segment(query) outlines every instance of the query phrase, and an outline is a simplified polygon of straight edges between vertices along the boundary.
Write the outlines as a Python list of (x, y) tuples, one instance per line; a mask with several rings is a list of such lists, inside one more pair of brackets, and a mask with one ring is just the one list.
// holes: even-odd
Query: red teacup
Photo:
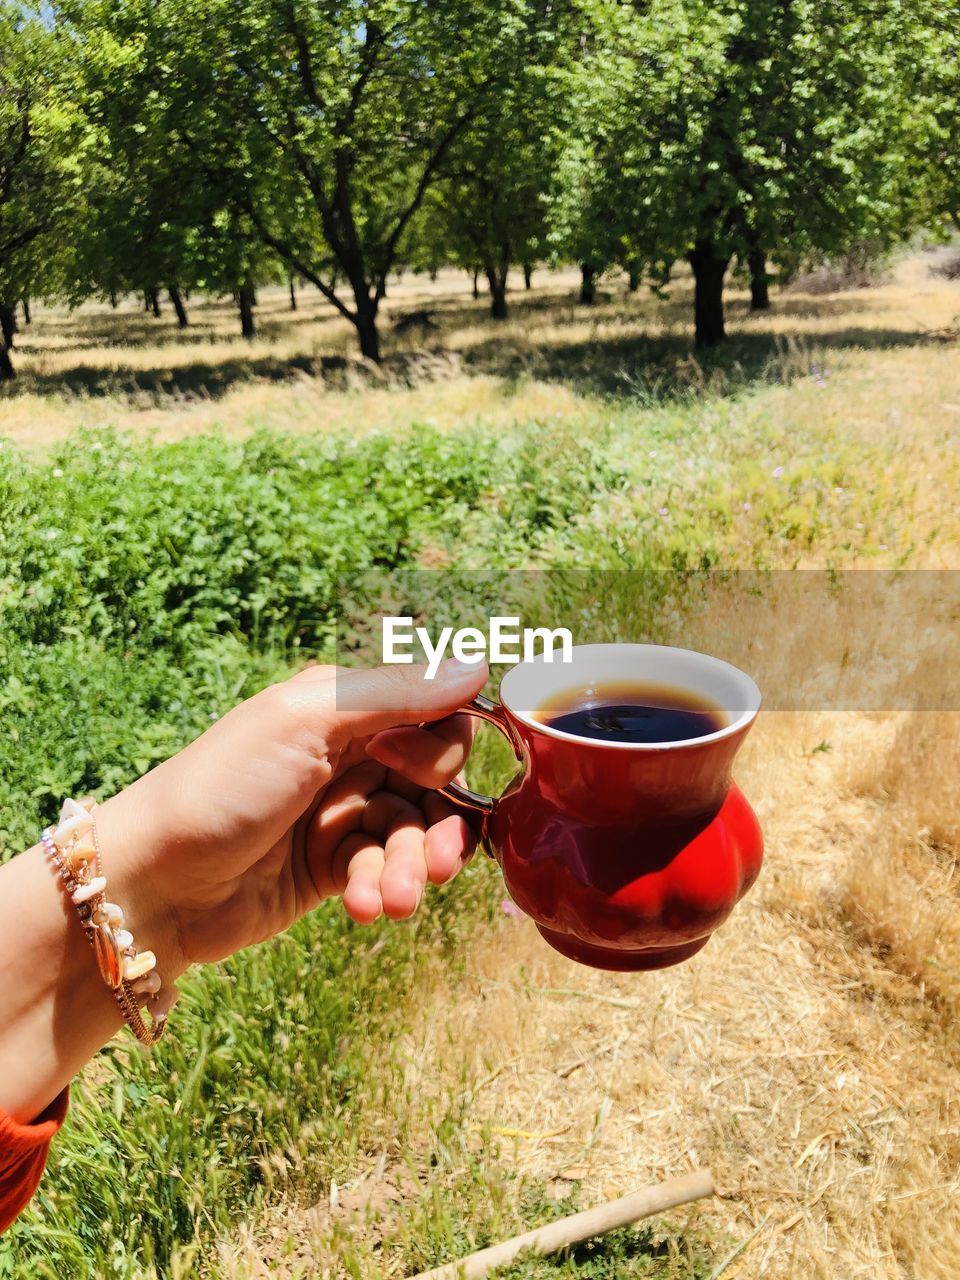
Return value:
[[(497, 801), (453, 784), (446, 793), (458, 802), (483, 814), (483, 841), (500, 864), (509, 893), (554, 948), (578, 962), (610, 970), (647, 970), (678, 963), (700, 950), (758, 876), (762, 859), (762, 835), (755, 815), (730, 776), (733, 761), (760, 708), (760, 692), (751, 678), (726, 662), (692, 651), (638, 643), (574, 646), (571, 663), (539, 659), (513, 667), (501, 681), (499, 705), (481, 697), (464, 709), (496, 724), (512, 744), (524, 767)], [(705, 736), (663, 743), (611, 742), (573, 735), (537, 721), (535, 711), (561, 694), (599, 681), (660, 684), (679, 688), (722, 709), (726, 724)]]

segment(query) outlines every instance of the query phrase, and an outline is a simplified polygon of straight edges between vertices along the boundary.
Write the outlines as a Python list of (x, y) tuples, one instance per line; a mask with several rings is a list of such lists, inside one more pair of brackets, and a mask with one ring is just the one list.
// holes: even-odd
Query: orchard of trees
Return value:
[(587, 303), (603, 270), (619, 265), (631, 282), (663, 285), (677, 260), (689, 262), (695, 281), (695, 339), (703, 347), (724, 339), (723, 289), (734, 265), (750, 278), (753, 307), (767, 307), (770, 266), (783, 277), (813, 257), (884, 251), (920, 228), (960, 227), (960, 5), (927, 0), (308, 0), (0, 0), (0, 379), (14, 377), (12, 351), (33, 297), (79, 302), (137, 293), (155, 313), (168, 301), (185, 327), (191, 293), (233, 294), (244, 335), (253, 336), (256, 285), (286, 279), (309, 282), (353, 325), (362, 355), (381, 360), (380, 308), (391, 272), (456, 264), (489, 289), (492, 316), (506, 317), (508, 275), (545, 261), (579, 264)]

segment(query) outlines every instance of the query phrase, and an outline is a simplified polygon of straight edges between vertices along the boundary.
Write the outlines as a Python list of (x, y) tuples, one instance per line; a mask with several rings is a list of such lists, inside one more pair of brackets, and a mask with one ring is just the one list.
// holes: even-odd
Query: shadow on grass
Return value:
[(245, 384), (291, 382), (303, 377), (332, 378), (350, 367), (352, 362), (341, 356), (315, 357), (299, 355), (287, 358), (267, 356), (230, 357), (220, 361), (195, 361), (177, 367), (161, 366), (146, 369), (116, 368), (81, 364), (57, 374), (25, 372), (12, 385), (7, 384), (0, 395), (30, 394), (99, 397), (147, 397), (191, 400), (202, 399), (220, 399), (234, 388)]
[(565, 383), (580, 391), (619, 396), (630, 396), (665, 402), (699, 393), (730, 394), (756, 383), (784, 382), (819, 371), (829, 353), (849, 349), (893, 349), (925, 345), (947, 345), (954, 340), (949, 336), (892, 328), (879, 329), (853, 326), (798, 339), (769, 333), (735, 333), (723, 345), (697, 352), (686, 334), (589, 338), (565, 342), (561, 338), (548, 346), (491, 338), (470, 349), (464, 360), (475, 371), (516, 379), (528, 378)]
[[(231, 308), (215, 302), (205, 302), (190, 310), (190, 324), (184, 329), (179, 328), (171, 314), (158, 319), (135, 312), (75, 317), (44, 317), (33, 327), (22, 330), (18, 336), (16, 350), (23, 354), (82, 352), (100, 349), (111, 350), (129, 350), (143, 347), (176, 348), (242, 341), (240, 327)], [(301, 327), (322, 325), (325, 321), (337, 319), (333, 310), (314, 305), (294, 313), (281, 307), (259, 308), (257, 312), (257, 338), (269, 341), (285, 338)], [(46, 336), (57, 340), (52, 349), (42, 342)]]
[[(556, 321), (562, 322), (574, 317), (579, 321), (640, 323), (647, 320), (658, 325), (676, 323), (689, 330), (692, 316), (692, 289), (685, 279), (672, 284), (668, 294), (659, 298), (646, 288), (631, 294), (616, 290), (598, 290), (596, 303), (586, 305), (580, 301), (578, 291), (549, 284), (540, 292), (509, 294), (508, 322), (553, 314)], [(748, 299), (731, 293), (725, 299), (724, 308), (728, 321), (764, 322), (766, 318), (808, 319), (829, 319), (878, 310), (878, 298), (869, 291), (853, 291), (841, 296), (818, 297), (813, 295), (777, 293), (769, 311), (756, 313), (750, 311)], [(488, 322), (496, 328), (490, 317), (488, 300), (482, 295), (478, 302), (456, 297), (429, 299), (423, 307), (454, 328)], [(397, 305), (397, 315), (402, 314), (406, 302)], [(418, 305), (411, 304), (410, 309), (418, 309)]]
[[(742, 299), (732, 298), (726, 311), (737, 327), (727, 342), (709, 351), (694, 351), (689, 330), (689, 297), (683, 295), (656, 302), (617, 299), (587, 307), (557, 295), (520, 297), (513, 303), (512, 323), (502, 327), (487, 317), (483, 303), (438, 300), (429, 310), (441, 321), (443, 333), (422, 344), (392, 340), (388, 316), (382, 328), (388, 352), (379, 370), (352, 355), (235, 355), (146, 368), (122, 368), (81, 360), (73, 367), (54, 373), (27, 370), (1, 394), (21, 394), (219, 399), (241, 383), (293, 381), (304, 376), (321, 378), (337, 386), (366, 379), (402, 385), (429, 380), (441, 365), (448, 371), (451, 360), (474, 372), (515, 380), (530, 378), (567, 384), (579, 392), (662, 402), (699, 394), (731, 394), (753, 384), (788, 381), (817, 372), (831, 351), (950, 344), (956, 335), (842, 324), (817, 334), (794, 337), (748, 329), (751, 318)], [(138, 335), (145, 345), (185, 346), (225, 337), (206, 324), (188, 332), (150, 327), (158, 322), (134, 313), (103, 318), (78, 335), (68, 321), (51, 321), (51, 328), (73, 335), (84, 345), (136, 347)], [(862, 298), (778, 298), (776, 317), (836, 321), (864, 312)], [(273, 311), (263, 315), (262, 335), (277, 338), (316, 319)], [(444, 343), (462, 328), (480, 329), (479, 341), (452, 355)], [(544, 320), (552, 331), (538, 339), (536, 320)], [(196, 311), (223, 312), (223, 304), (207, 303)], [(597, 332), (583, 338), (584, 324), (593, 324)], [(658, 332), (636, 332), (646, 324)]]

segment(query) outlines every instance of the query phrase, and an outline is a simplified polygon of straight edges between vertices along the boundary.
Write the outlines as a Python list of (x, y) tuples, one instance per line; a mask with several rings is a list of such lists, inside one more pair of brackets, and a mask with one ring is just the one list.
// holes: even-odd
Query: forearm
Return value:
[[(0, 897), (4, 918), (0, 942), (0, 1108), (24, 1123), (38, 1115), (119, 1029), (123, 1021), (116, 1002), (104, 982), (76, 910), (42, 846), (38, 845), (0, 867)], [(143, 894), (130, 807), (120, 797), (98, 810), (98, 823), (109, 898), (123, 906), (139, 947), (156, 951), (164, 983), (172, 982), (180, 973), (166, 912)]]

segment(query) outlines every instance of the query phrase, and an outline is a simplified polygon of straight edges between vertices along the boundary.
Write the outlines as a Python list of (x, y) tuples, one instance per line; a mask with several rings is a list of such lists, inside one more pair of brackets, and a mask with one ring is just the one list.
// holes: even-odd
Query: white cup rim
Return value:
[[(573, 646), (573, 664), (561, 663), (557, 654), (550, 664), (542, 653), (530, 661), (517, 664), (504, 675), (500, 684), (499, 697), (502, 705), (514, 718), (538, 733), (567, 742), (608, 750), (650, 753), (696, 748), (728, 739), (744, 731), (756, 719), (763, 698), (754, 680), (740, 669), (722, 659), (694, 650), (654, 644), (599, 643)], [(561, 673), (566, 665), (576, 665), (578, 659), (590, 663), (596, 661), (601, 672), (604, 657), (610, 658), (614, 650), (618, 658), (630, 657), (640, 664), (645, 660), (662, 660), (671, 655), (738, 690), (738, 705), (742, 701), (742, 709), (732, 709), (717, 699), (731, 715), (731, 722), (716, 731), (699, 737), (654, 743), (611, 742), (558, 730), (534, 718), (532, 711), (520, 710), (514, 701), (531, 668), (549, 666)], [(671, 681), (683, 688), (683, 680)], [(555, 682), (562, 688), (562, 679)]]

